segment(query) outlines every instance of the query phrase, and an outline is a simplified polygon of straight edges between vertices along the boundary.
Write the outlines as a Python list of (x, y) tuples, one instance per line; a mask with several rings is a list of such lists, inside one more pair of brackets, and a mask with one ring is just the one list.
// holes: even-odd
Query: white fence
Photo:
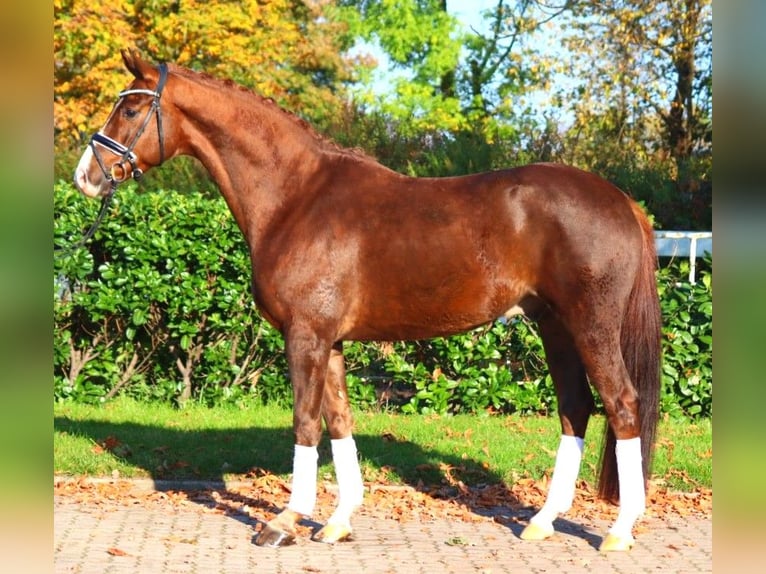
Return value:
[(712, 231), (654, 231), (657, 255), (661, 257), (688, 257), (690, 262), (689, 282), (695, 283), (696, 261), (697, 257), (702, 256), (706, 253), (712, 254)]

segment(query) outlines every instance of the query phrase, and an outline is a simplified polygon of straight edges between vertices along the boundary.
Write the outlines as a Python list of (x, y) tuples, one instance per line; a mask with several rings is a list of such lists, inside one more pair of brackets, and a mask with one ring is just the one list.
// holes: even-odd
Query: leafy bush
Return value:
[(403, 411), (412, 413), (505, 412), (548, 412), (555, 409), (555, 392), (544, 365), (542, 345), (531, 324), (520, 318), (510, 325), (500, 322), (449, 338), (438, 338), (427, 341), (399, 343), (388, 356), (385, 365), (387, 374), (395, 380), (413, 386), (411, 399), (401, 407)]
[[(54, 396), (58, 401), (100, 402), (120, 393), (144, 400), (183, 403), (191, 399), (209, 405), (255, 401), (292, 403), (282, 337), (259, 316), (250, 296), (250, 264), (246, 245), (223, 200), (172, 192), (142, 194), (128, 186), (120, 189), (106, 219), (86, 248), (54, 257)], [(390, 408), (412, 413), (508, 412), (555, 413), (555, 393), (534, 323), (518, 317), (507, 325), (500, 321), (457, 336), (426, 341), (387, 343), (348, 342), (345, 347), (349, 394), (357, 409)], [(687, 263), (674, 264), (659, 271), (658, 281), (665, 324), (662, 409), (673, 416), (698, 417), (712, 415), (712, 260), (693, 286), (686, 282)], [(67, 183), (55, 185), (54, 244), (62, 248), (74, 243), (95, 217), (96, 204), (83, 198)]]
[[(206, 403), (235, 402), (252, 392), (259, 380), (283, 380), (286, 369), (281, 336), (260, 319), (249, 294), (250, 270), (247, 248), (223, 201), (171, 192), (141, 195), (127, 188), (119, 191), (110, 213), (86, 249), (78, 250), (69, 257), (56, 257), (54, 266), (55, 360), (55, 397), (91, 402), (123, 392), (140, 398), (183, 401), (194, 397)], [(93, 218), (93, 206), (66, 185), (61, 183), (55, 190), (54, 240), (58, 246), (70, 245)], [(264, 398), (278, 398), (268, 386), (264, 387)]]
[(686, 260), (676, 266), (663, 268), (658, 274), (658, 284), (664, 327), (661, 410), (673, 416), (703, 417), (712, 416), (712, 324), (713, 316), (711, 259), (707, 258), (695, 284), (678, 278), (688, 276), (689, 268)]

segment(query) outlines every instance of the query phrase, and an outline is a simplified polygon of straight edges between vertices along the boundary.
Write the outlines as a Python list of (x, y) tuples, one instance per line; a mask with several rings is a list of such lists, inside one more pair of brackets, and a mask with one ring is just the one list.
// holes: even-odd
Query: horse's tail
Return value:
[[(643, 242), (640, 265), (628, 300), (621, 331), (621, 351), (628, 374), (636, 389), (639, 399), (640, 433), (645, 481), (649, 479), (656, 430), (659, 417), (661, 351), (661, 315), (655, 273), (657, 261), (653, 231), (651, 224), (639, 205), (631, 201), (633, 212), (642, 230)], [(616, 437), (608, 424), (602, 456), (598, 492), (601, 498), (614, 502), (619, 500), (617, 464), (615, 451)]]

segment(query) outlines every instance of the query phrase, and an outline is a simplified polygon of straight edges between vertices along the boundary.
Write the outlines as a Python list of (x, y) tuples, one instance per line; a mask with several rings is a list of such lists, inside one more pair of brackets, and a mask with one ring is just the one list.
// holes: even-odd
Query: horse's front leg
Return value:
[(324, 386), (332, 343), (324, 340), (313, 331), (305, 328), (292, 328), (285, 334), (286, 350), (294, 397), (293, 422), (295, 438), (291, 495), (287, 508), (266, 524), (254, 542), (260, 546), (282, 546), (292, 543), (296, 536), (296, 526), (301, 519), (312, 515), (316, 500), (318, 457), (317, 447), (321, 437), (321, 409)]
[(349, 538), (352, 534), (351, 515), (362, 503), (364, 490), (355, 442), (352, 436), (353, 420), (350, 408), (346, 383), (344, 361), (342, 353), (342, 344), (338, 343), (331, 352), (322, 402), (322, 411), (331, 439), (333, 459), (339, 490), (337, 507), (325, 526), (314, 535), (314, 540), (326, 543), (335, 543)]

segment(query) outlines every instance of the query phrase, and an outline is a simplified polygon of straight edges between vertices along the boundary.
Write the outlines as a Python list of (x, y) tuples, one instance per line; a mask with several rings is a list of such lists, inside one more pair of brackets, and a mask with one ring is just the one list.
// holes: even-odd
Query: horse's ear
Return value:
[(151, 77), (155, 67), (143, 59), (139, 51), (135, 49), (123, 49), (121, 53), (123, 61), (126, 67), (133, 75), (137, 79), (146, 79), (147, 77)]

